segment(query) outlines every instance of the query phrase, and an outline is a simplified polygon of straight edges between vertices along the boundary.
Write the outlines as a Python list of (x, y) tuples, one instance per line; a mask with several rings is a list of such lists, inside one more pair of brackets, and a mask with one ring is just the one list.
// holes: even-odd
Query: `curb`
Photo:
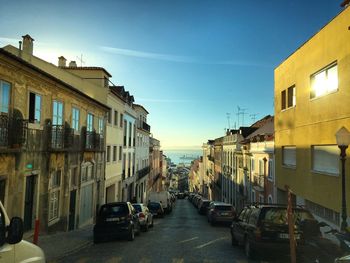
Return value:
[(87, 241), (75, 247), (68, 251), (63, 254), (56, 256), (55, 256), (51, 258), (46, 258), (47, 263), (54, 263), (59, 260), (60, 260), (85, 248), (91, 245), (92, 245), (92, 241)]

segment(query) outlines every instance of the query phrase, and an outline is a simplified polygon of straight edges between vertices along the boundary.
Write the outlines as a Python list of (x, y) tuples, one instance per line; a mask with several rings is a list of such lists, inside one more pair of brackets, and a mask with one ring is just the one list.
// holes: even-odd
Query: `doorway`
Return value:
[(26, 181), (25, 198), (24, 217), (24, 231), (27, 231), (32, 229), (33, 214), (34, 191), (35, 185), (35, 176), (33, 175), (29, 176), (26, 176)]
[(69, 218), (68, 231), (74, 230), (75, 228), (75, 221), (76, 203), (76, 191), (78, 190), (72, 190), (70, 193), (70, 199), (69, 214)]

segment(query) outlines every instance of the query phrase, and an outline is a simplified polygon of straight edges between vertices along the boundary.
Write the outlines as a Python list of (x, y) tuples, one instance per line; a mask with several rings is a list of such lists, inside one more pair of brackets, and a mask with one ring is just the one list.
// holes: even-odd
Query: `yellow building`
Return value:
[[(93, 221), (96, 206), (101, 203), (103, 194), (105, 129), (105, 116), (109, 109), (95, 91), (98, 86), (38, 58), (33, 55), (33, 39), (27, 34), (23, 39), (23, 46), (18, 49), (12, 46), (7, 46), (0, 50), (0, 92), (1, 96), (0, 139), (0, 197), (11, 216), (21, 216), (24, 220), (25, 231), (33, 230), (36, 221), (40, 223), (40, 231), (47, 231), (59, 229), (64, 230), (73, 229)], [(88, 87), (92, 90), (88, 96)]]
[[(350, 130), (350, 40), (350, 33), (349, 28), (350, 22), (350, 8), (346, 8), (317, 33), (307, 41), (275, 69), (275, 87), (274, 91), (275, 111), (276, 182), (278, 189), (279, 201), (286, 201), (285, 184), (293, 191), (296, 203), (303, 204), (319, 217), (339, 227), (342, 201), (341, 196), (341, 173), (339, 157), (340, 151), (336, 144), (335, 134), (343, 126)], [(346, 173), (347, 189), (349, 189), (350, 181), (350, 161), (346, 165)], [(347, 190), (347, 213), (350, 214), (350, 194)]]

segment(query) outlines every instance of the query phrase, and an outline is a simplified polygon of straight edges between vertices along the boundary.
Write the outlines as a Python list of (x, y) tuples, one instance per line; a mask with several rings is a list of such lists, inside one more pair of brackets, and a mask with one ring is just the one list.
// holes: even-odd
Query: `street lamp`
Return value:
[(341, 218), (342, 216), (341, 229), (343, 231), (345, 231), (347, 227), (347, 215), (346, 206), (345, 185), (345, 170), (346, 150), (347, 149), (350, 142), (350, 132), (344, 127), (340, 128), (335, 135), (336, 137), (337, 144), (341, 151), (340, 153), (340, 157), (342, 164), (342, 213)]

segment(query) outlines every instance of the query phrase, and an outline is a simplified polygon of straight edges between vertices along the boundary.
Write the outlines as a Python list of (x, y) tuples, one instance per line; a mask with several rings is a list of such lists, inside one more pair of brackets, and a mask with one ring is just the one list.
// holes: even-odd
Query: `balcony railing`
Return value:
[(50, 125), (48, 130), (50, 139), (49, 142), (49, 146), (51, 150), (67, 150), (73, 146), (74, 142), (74, 129), (71, 128), (65, 125)]
[(27, 134), (28, 125), (28, 121), (23, 119), (10, 117), (7, 115), (0, 115), (0, 147), (13, 148), (19, 148), (25, 143)]
[(150, 132), (150, 124), (149, 126), (146, 122), (142, 122), (141, 126), (142, 124), (141, 128), (146, 131), (149, 132)]
[(150, 167), (148, 166), (142, 169), (137, 172), (137, 178), (138, 180), (144, 177), (148, 174), (149, 174), (150, 170)]
[(85, 134), (85, 150), (98, 151), (103, 151), (104, 149), (104, 140), (102, 135), (97, 133), (94, 131), (86, 131)]

